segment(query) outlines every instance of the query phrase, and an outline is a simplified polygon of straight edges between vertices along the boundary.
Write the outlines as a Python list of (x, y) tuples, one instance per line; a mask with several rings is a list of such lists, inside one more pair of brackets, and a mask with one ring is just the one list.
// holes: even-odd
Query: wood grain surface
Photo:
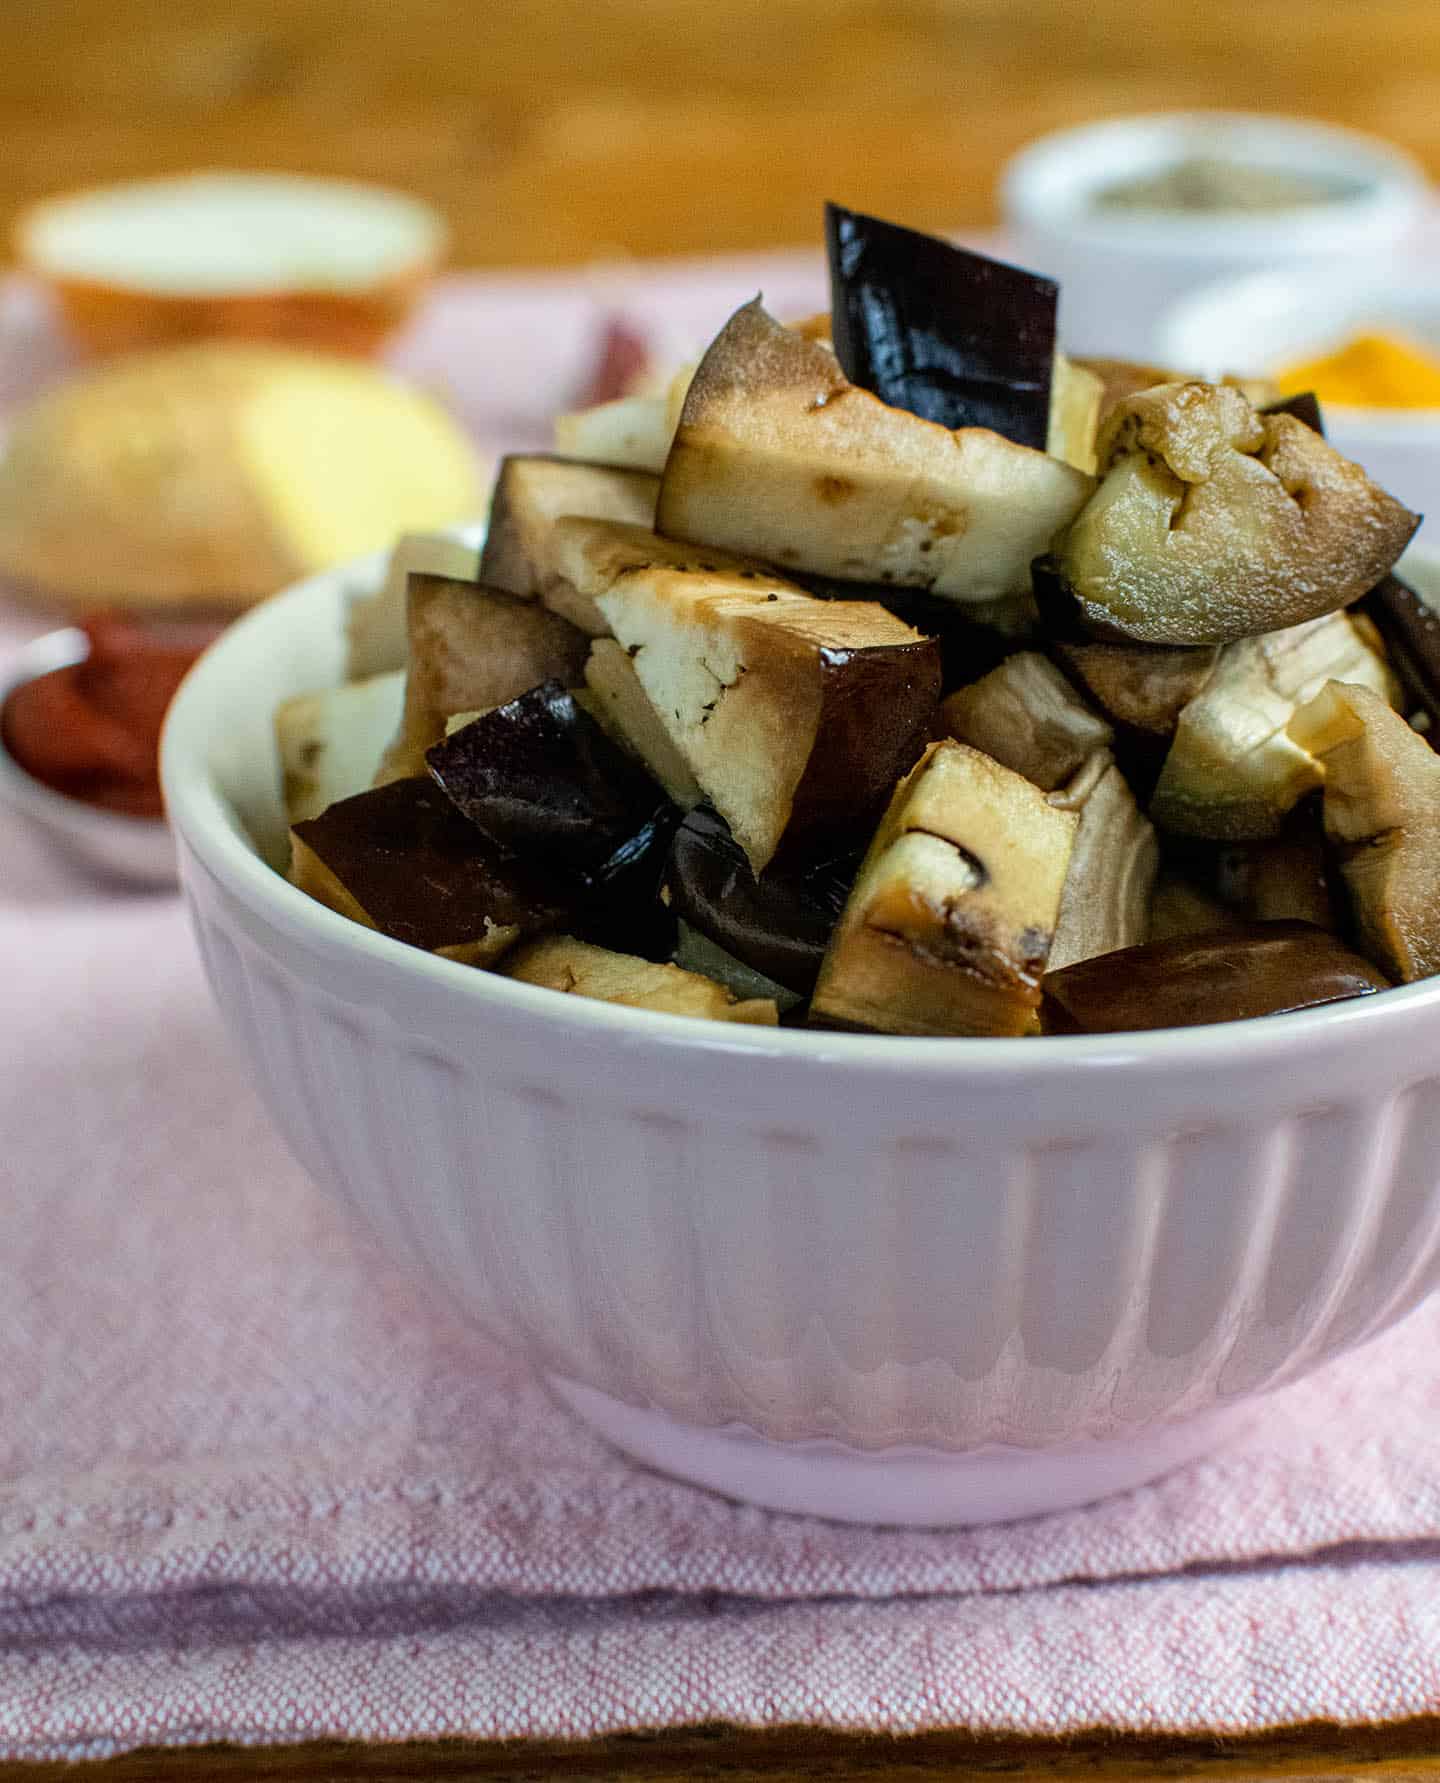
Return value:
[[(3, 0), (0, 17), (0, 226), (41, 195), (91, 182), (204, 165), (268, 167), (382, 179), (427, 195), (448, 214), (461, 265), (538, 264), (814, 243), (824, 195), (938, 228), (993, 221), (996, 177), (1006, 157), (1037, 132), (1109, 112), (1206, 105), (1300, 112), (1377, 131), (1410, 148), (1440, 175), (1440, 0), (1220, 0), (1141, 7), (1132, 0), (204, 0)], [(1440, 1778), (1440, 1727), (1413, 1724), (1370, 1734), (1311, 1729), (1240, 1742), (1114, 1741), (851, 1740), (800, 1731), (761, 1735), (719, 1730), (562, 1745), (303, 1747), (141, 1753), (80, 1768), (95, 1779), (570, 1778), (844, 1778), (906, 1780), (974, 1775), (1063, 1778)], [(56, 1776), (55, 1766), (0, 1765), (0, 1783)]]
[(578, 261), (594, 255), (685, 253), (814, 242), (822, 195), (937, 227), (992, 220), (996, 174), (1007, 156), (1038, 131), (1107, 112), (1198, 105), (1297, 111), (1377, 130), (1411, 148), (1440, 174), (1440, 5), (1434, 0), (1227, 0), (1138, 6), (1135, 0), (180, 0), (6, 0), (0, 11), (0, 225), (27, 200), (88, 181), (206, 164), (255, 165), (382, 178), (435, 199), (451, 218), (459, 261), (475, 265)]

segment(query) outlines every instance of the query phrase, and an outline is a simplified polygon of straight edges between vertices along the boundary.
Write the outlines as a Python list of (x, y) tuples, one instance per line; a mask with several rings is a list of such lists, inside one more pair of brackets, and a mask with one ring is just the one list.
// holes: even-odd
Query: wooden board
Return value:
[(1137, 9), (1129, 0), (657, 0), (191, 0), (10, 0), (0, 66), (0, 227), (27, 199), (97, 179), (210, 164), (271, 166), (390, 179), (431, 197), (450, 215), (462, 264), (566, 262), (601, 254), (689, 253), (816, 241), (822, 196), (898, 215), (922, 227), (992, 221), (996, 175), (1006, 156), (1039, 131), (1106, 112), (1209, 104), (1302, 112), (1385, 132), (1440, 170), (1440, 112), (1433, 85), (1440, 62), (1440, 6), (1420, 0), (1298, 0), (1287, 7), (1237, 0)]

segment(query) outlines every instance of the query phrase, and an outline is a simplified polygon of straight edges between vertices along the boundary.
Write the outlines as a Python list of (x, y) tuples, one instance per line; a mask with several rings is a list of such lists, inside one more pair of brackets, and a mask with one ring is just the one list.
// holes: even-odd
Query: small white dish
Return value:
[[(619, 1446), (675, 1474), (762, 1504), (852, 1520), (936, 1524), (990, 1521), (1071, 1506), (1144, 1481), (1204, 1451), (1256, 1412), (1255, 1398), (1386, 1328), (1440, 1284), (1440, 980), (1297, 1014), (1195, 1029), (1061, 1039), (919, 1040), (709, 1023), (560, 995), (406, 947), (314, 903), (282, 877), (286, 833), (271, 714), (281, 699), (342, 677), (345, 591), (382, 575), (379, 559), (319, 576), (240, 619), (192, 670), (169, 711), (161, 767), (195, 931), (219, 1007), (278, 1126), (303, 1164), (423, 1281), (542, 1372), (558, 1396)], [(1423, 588), (1440, 592), (1440, 559), (1406, 566)]]
[[(174, 889), (178, 879), (174, 840), (165, 819), (137, 817), (92, 806), (52, 789), (26, 771), (0, 741), (0, 800), (44, 832), (69, 855), (99, 875), (148, 890)], [(84, 631), (70, 627), (43, 634), (26, 645), (0, 669), (0, 706), (19, 685), (85, 660), (90, 646)]]
[[(1158, 357), (1157, 324), (1167, 309), (1199, 284), (1278, 264), (1306, 270), (1313, 276), (1387, 258), (1419, 221), (1429, 190), (1423, 170), (1399, 149), (1363, 134), (1299, 119), (1219, 112), (1189, 112), (1118, 118), (1049, 135), (1030, 145), (1009, 163), (1002, 180), (1002, 204), (1016, 259), (1061, 281), (1061, 338), (1072, 351), (1145, 360)], [(1345, 184), (1345, 194), (1289, 208), (1247, 212), (1110, 208), (1096, 203), (1100, 194), (1120, 181), (1165, 169), (1195, 156)]]
[[(1398, 332), (1440, 353), (1440, 280), (1365, 271), (1322, 280), (1291, 270), (1276, 270), (1208, 285), (1174, 307), (1163, 319), (1157, 339), (1159, 361), (1206, 377), (1229, 373), (1264, 376), (1292, 363), (1326, 354), (1359, 332)], [(1340, 451), (1360, 462), (1381, 485), (1417, 512), (1440, 512), (1440, 408), (1401, 410), (1345, 406), (1323, 403), (1327, 432)]]

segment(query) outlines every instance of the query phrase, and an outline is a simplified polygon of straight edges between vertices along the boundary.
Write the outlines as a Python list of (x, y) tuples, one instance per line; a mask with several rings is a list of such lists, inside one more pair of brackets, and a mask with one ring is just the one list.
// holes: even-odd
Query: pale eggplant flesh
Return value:
[(1059, 289), (1055, 281), (952, 245), (940, 239), (830, 203), (825, 207), (832, 299), (831, 318), (834, 349), (847, 379), (889, 404), (951, 429), (982, 426), (1027, 447), (1047, 448)]
[(1045, 977), (1041, 1024), (1049, 1034), (1114, 1033), (1211, 1024), (1290, 1012), (1368, 995), (1389, 988), (1389, 979), (1332, 935), (1301, 921), (1237, 924), (1220, 932), (1149, 942), (1071, 965)]

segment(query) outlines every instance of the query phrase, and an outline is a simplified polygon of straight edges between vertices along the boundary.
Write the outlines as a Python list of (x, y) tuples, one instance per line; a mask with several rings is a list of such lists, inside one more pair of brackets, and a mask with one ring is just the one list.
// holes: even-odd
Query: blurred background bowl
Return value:
[[(1282, 265), (1318, 285), (1362, 262), (1373, 266), (1388, 259), (1416, 227), (1428, 201), (1425, 174), (1406, 152), (1364, 134), (1305, 120), (1221, 112), (1175, 112), (1102, 121), (1042, 137), (1013, 158), (1004, 172), (1000, 196), (1015, 258), (1061, 281), (1061, 336), (1071, 351), (1139, 359), (1161, 358), (1159, 323), (1165, 312), (1195, 288), (1231, 274)], [(1331, 194), (1310, 202), (1255, 209), (1188, 208), (1109, 203), (1104, 197), (1120, 186), (1199, 161), (1309, 182)]]
[[(1228, 371), (1257, 377), (1329, 353), (1357, 335), (1377, 332), (1407, 338), (1440, 357), (1440, 281), (1430, 278), (1351, 270), (1319, 280), (1312, 270), (1287, 269), (1214, 283), (1176, 304), (1160, 322), (1156, 350), (1160, 361), (1207, 377)], [(1340, 451), (1360, 462), (1381, 485), (1419, 513), (1440, 509), (1440, 408), (1402, 409), (1342, 405), (1323, 402), (1327, 433)]]

